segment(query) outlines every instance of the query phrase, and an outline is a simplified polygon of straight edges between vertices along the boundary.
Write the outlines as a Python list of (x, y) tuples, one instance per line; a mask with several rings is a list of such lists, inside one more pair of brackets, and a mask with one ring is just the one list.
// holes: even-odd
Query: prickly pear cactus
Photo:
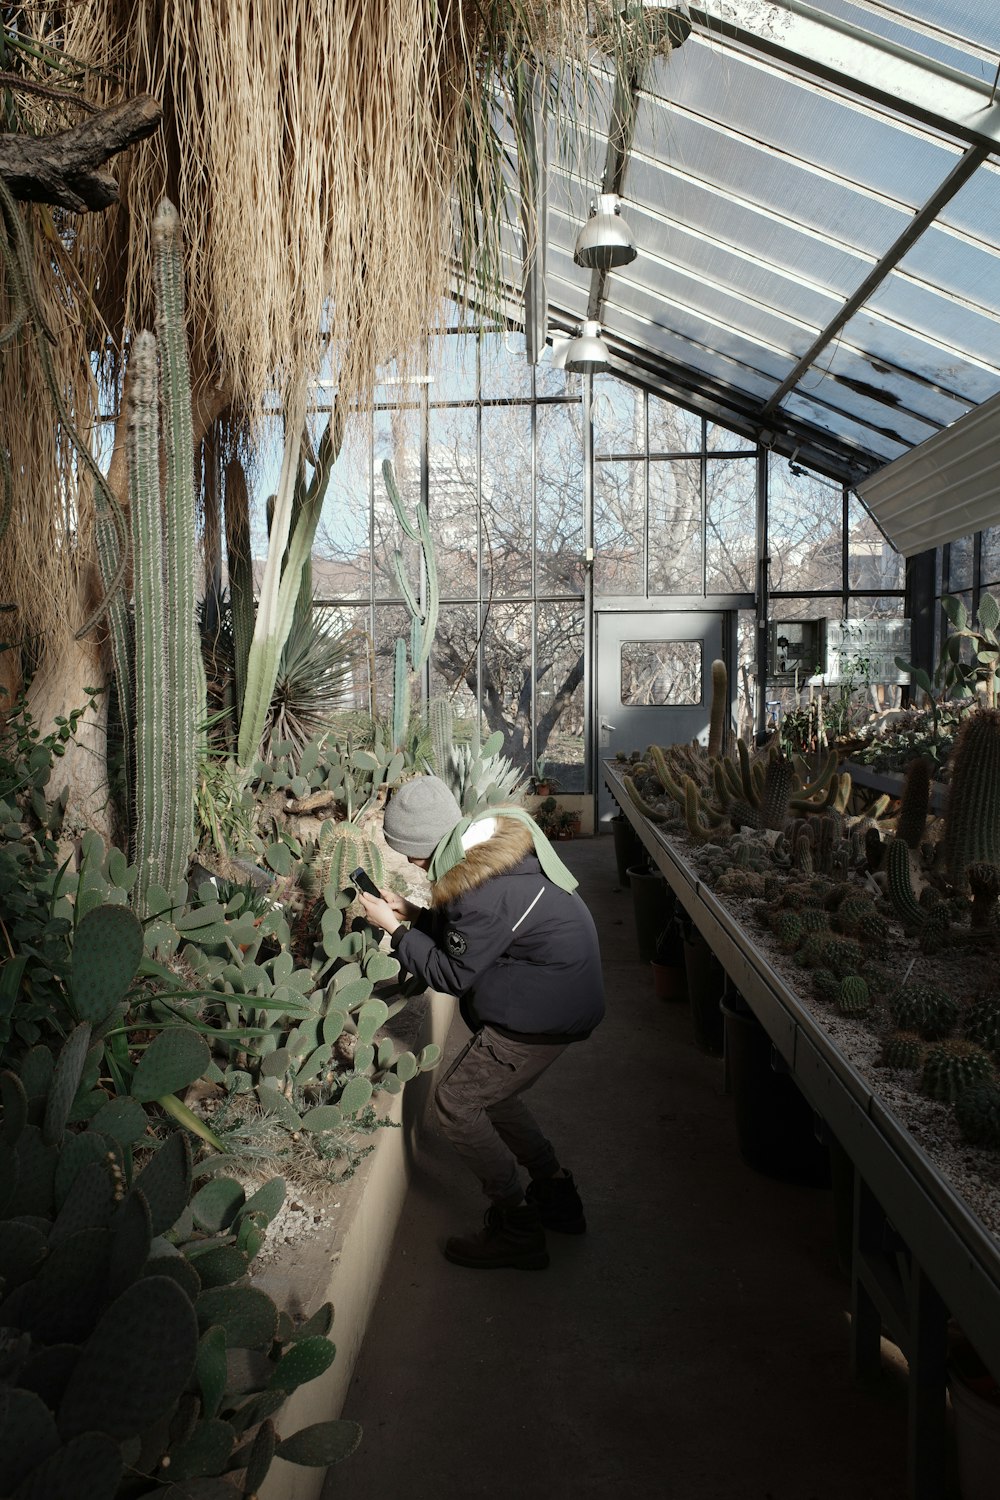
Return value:
[(922, 1092), (936, 1099), (953, 1102), (971, 1086), (992, 1081), (993, 1067), (989, 1054), (972, 1042), (957, 1039), (945, 1041), (929, 1047), (924, 1060), (920, 1085)]

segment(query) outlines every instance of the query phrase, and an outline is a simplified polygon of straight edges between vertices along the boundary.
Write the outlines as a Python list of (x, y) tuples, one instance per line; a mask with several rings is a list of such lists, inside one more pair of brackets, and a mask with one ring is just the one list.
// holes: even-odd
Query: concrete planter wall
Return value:
[[(340, 1184), (333, 1202), (339, 1205), (312, 1237), (290, 1246), (287, 1258), (265, 1266), (253, 1281), (293, 1313), (311, 1314), (324, 1301), (332, 1301), (336, 1313), (331, 1336), (338, 1354), (326, 1374), (295, 1391), (275, 1421), (282, 1434), (340, 1416), (379, 1288), (411, 1176), (415, 1146), (435, 1083), (435, 1072), (417, 1075), (396, 1097), (383, 1095), (380, 1113), (401, 1127), (379, 1129), (372, 1138), (375, 1148), (350, 1179)], [(261, 1500), (319, 1500), (327, 1471), (294, 1465), (276, 1458), (261, 1492)], [(404, 1044), (416, 1051), (431, 1041), (443, 1048), (456, 1007), (453, 997), (429, 992), (423, 1000), (410, 1001), (415, 1025)]]

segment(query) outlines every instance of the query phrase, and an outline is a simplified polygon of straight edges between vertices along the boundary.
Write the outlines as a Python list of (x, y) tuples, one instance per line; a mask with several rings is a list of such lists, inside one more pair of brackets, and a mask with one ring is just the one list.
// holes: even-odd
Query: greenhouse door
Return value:
[(600, 822), (605, 824), (616, 809), (603, 781), (602, 762), (620, 751), (642, 750), (652, 742), (662, 745), (695, 739), (707, 744), (711, 693), (711, 663), (723, 653), (723, 614), (654, 612), (599, 612), (597, 618), (597, 750)]

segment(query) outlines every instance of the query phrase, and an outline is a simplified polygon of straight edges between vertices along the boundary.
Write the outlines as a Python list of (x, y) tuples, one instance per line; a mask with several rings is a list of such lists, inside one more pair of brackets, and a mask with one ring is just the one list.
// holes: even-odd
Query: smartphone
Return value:
[(380, 897), (380, 891), (363, 868), (359, 867), (350, 872), (349, 879), (353, 885), (370, 896)]

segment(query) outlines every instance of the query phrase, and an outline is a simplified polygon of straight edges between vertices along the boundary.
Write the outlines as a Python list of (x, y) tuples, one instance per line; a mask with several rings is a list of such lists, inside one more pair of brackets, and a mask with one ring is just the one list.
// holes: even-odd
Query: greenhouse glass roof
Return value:
[[(609, 60), (593, 64), (593, 97), (599, 125), (582, 135), (566, 110), (547, 137), (545, 286), (549, 330), (573, 331), (585, 317), (598, 319), (616, 371), (634, 374), (750, 436), (853, 481), (892, 461), (1000, 391), (1000, 8), (974, 0), (775, 0), (710, 0), (690, 8), (691, 36), (666, 57), (652, 57), (640, 76), (623, 81)], [(618, 193), (640, 252), (631, 264), (608, 273), (574, 264), (575, 237), (600, 191)]]

